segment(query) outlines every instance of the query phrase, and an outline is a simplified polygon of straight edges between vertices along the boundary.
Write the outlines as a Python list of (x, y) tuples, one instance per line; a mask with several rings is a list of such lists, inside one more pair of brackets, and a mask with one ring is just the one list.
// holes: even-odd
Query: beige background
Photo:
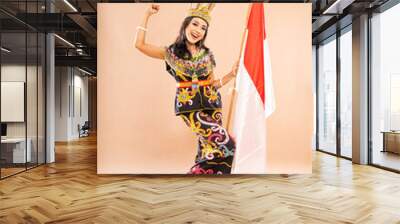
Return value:
[[(141, 22), (148, 4), (104, 4), (98, 4), (98, 168), (98, 174), (165, 174), (186, 173), (193, 164), (197, 148), (195, 135), (188, 129), (182, 120), (174, 115), (175, 80), (165, 70), (165, 64), (162, 60), (152, 59), (140, 53), (134, 46), (136, 28)], [(311, 4), (265, 4), (266, 30), (269, 40), (273, 78), (277, 103), (277, 111), (266, 121), (268, 148), (267, 153), (268, 173), (311, 173), (312, 128), (313, 110), (311, 58)], [(207, 39), (206, 44), (213, 52), (217, 60), (216, 75), (220, 77), (229, 72), (234, 62), (238, 58), (241, 35), (243, 31), (247, 4), (233, 4), (219, 3), (212, 12), (212, 20)], [(161, 4), (161, 11), (149, 19), (147, 38), (148, 43), (164, 46), (171, 44), (177, 36), (181, 23), (185, 17), (189, 4)], [(223, 97), (223, 112), (226, 120), (231, 95), (229, 89), (233, 82), (221, 89)]]

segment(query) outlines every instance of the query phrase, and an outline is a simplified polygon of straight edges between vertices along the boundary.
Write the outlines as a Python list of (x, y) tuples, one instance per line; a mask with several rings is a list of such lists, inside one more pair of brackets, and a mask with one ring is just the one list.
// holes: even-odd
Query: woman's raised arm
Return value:
[(151, 15), (155, 14), (159, 11), (160, 7), (159, 5), (153, 4), (152, 4), (148, 10), (146, 12), (143, 20), (141, 26), (138, 26), (136, 35), (135, 47), (144, 54), (153, 58), (160, 59), (164, 59), (165, 55), (165, 48), (146, 43), (145, 38), (146, 37), (147, 25), (149, 19)]

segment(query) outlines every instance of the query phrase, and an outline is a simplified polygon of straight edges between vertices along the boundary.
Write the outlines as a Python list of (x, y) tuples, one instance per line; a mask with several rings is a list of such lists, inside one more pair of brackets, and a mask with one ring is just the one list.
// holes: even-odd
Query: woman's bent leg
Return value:
[(222, 125), (222, 115), (220, 111), (197, 111), (193, 112), (187, 113), (181, 115), (185, 122), (191, 129), (191, 130), (197, 134), (199, 143), (197, 156), (196, 157), (195, 164), (191, 169), (189, 173), (194, 174), (229, 174), (231, 171), (235, 148), (235, 144), (233, 140), (229, 135), (226, 129)]

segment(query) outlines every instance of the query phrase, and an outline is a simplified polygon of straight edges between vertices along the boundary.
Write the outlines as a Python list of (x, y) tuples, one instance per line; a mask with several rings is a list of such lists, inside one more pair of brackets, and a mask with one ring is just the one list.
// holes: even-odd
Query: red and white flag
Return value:
[(236, 83), (237, 96), (234, 110), (233, 125), (233, 135), (235, 136), (236, 144), (235, 160), (234, 162), (233, 173), (266, 173), (266, 118), (274, 112), (275, 108), (275, 103), (271, 71), (269, 49), (267, 41), (268, 36), (265, 31), (264, 7), (262, 3), (253, 3), (251, 7), (247, 25), (247, 29), (244, 48), (242, 52)]

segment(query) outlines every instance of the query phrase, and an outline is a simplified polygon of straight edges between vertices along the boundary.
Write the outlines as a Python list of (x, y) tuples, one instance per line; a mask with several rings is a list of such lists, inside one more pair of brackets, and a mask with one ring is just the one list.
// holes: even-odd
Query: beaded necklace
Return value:
[(166, 55), (166, 60), (169, 65), (175, 70), (177, 76), (184, 81), (198, 82), (200, 76), (205, 76), (209, 75), (213, 68), (214, 63), (211, 55), (204, 49), (202, 49), (198, 52), (190, 59), (182, 59), (175, 55), (172, 50), (168, 47)]

